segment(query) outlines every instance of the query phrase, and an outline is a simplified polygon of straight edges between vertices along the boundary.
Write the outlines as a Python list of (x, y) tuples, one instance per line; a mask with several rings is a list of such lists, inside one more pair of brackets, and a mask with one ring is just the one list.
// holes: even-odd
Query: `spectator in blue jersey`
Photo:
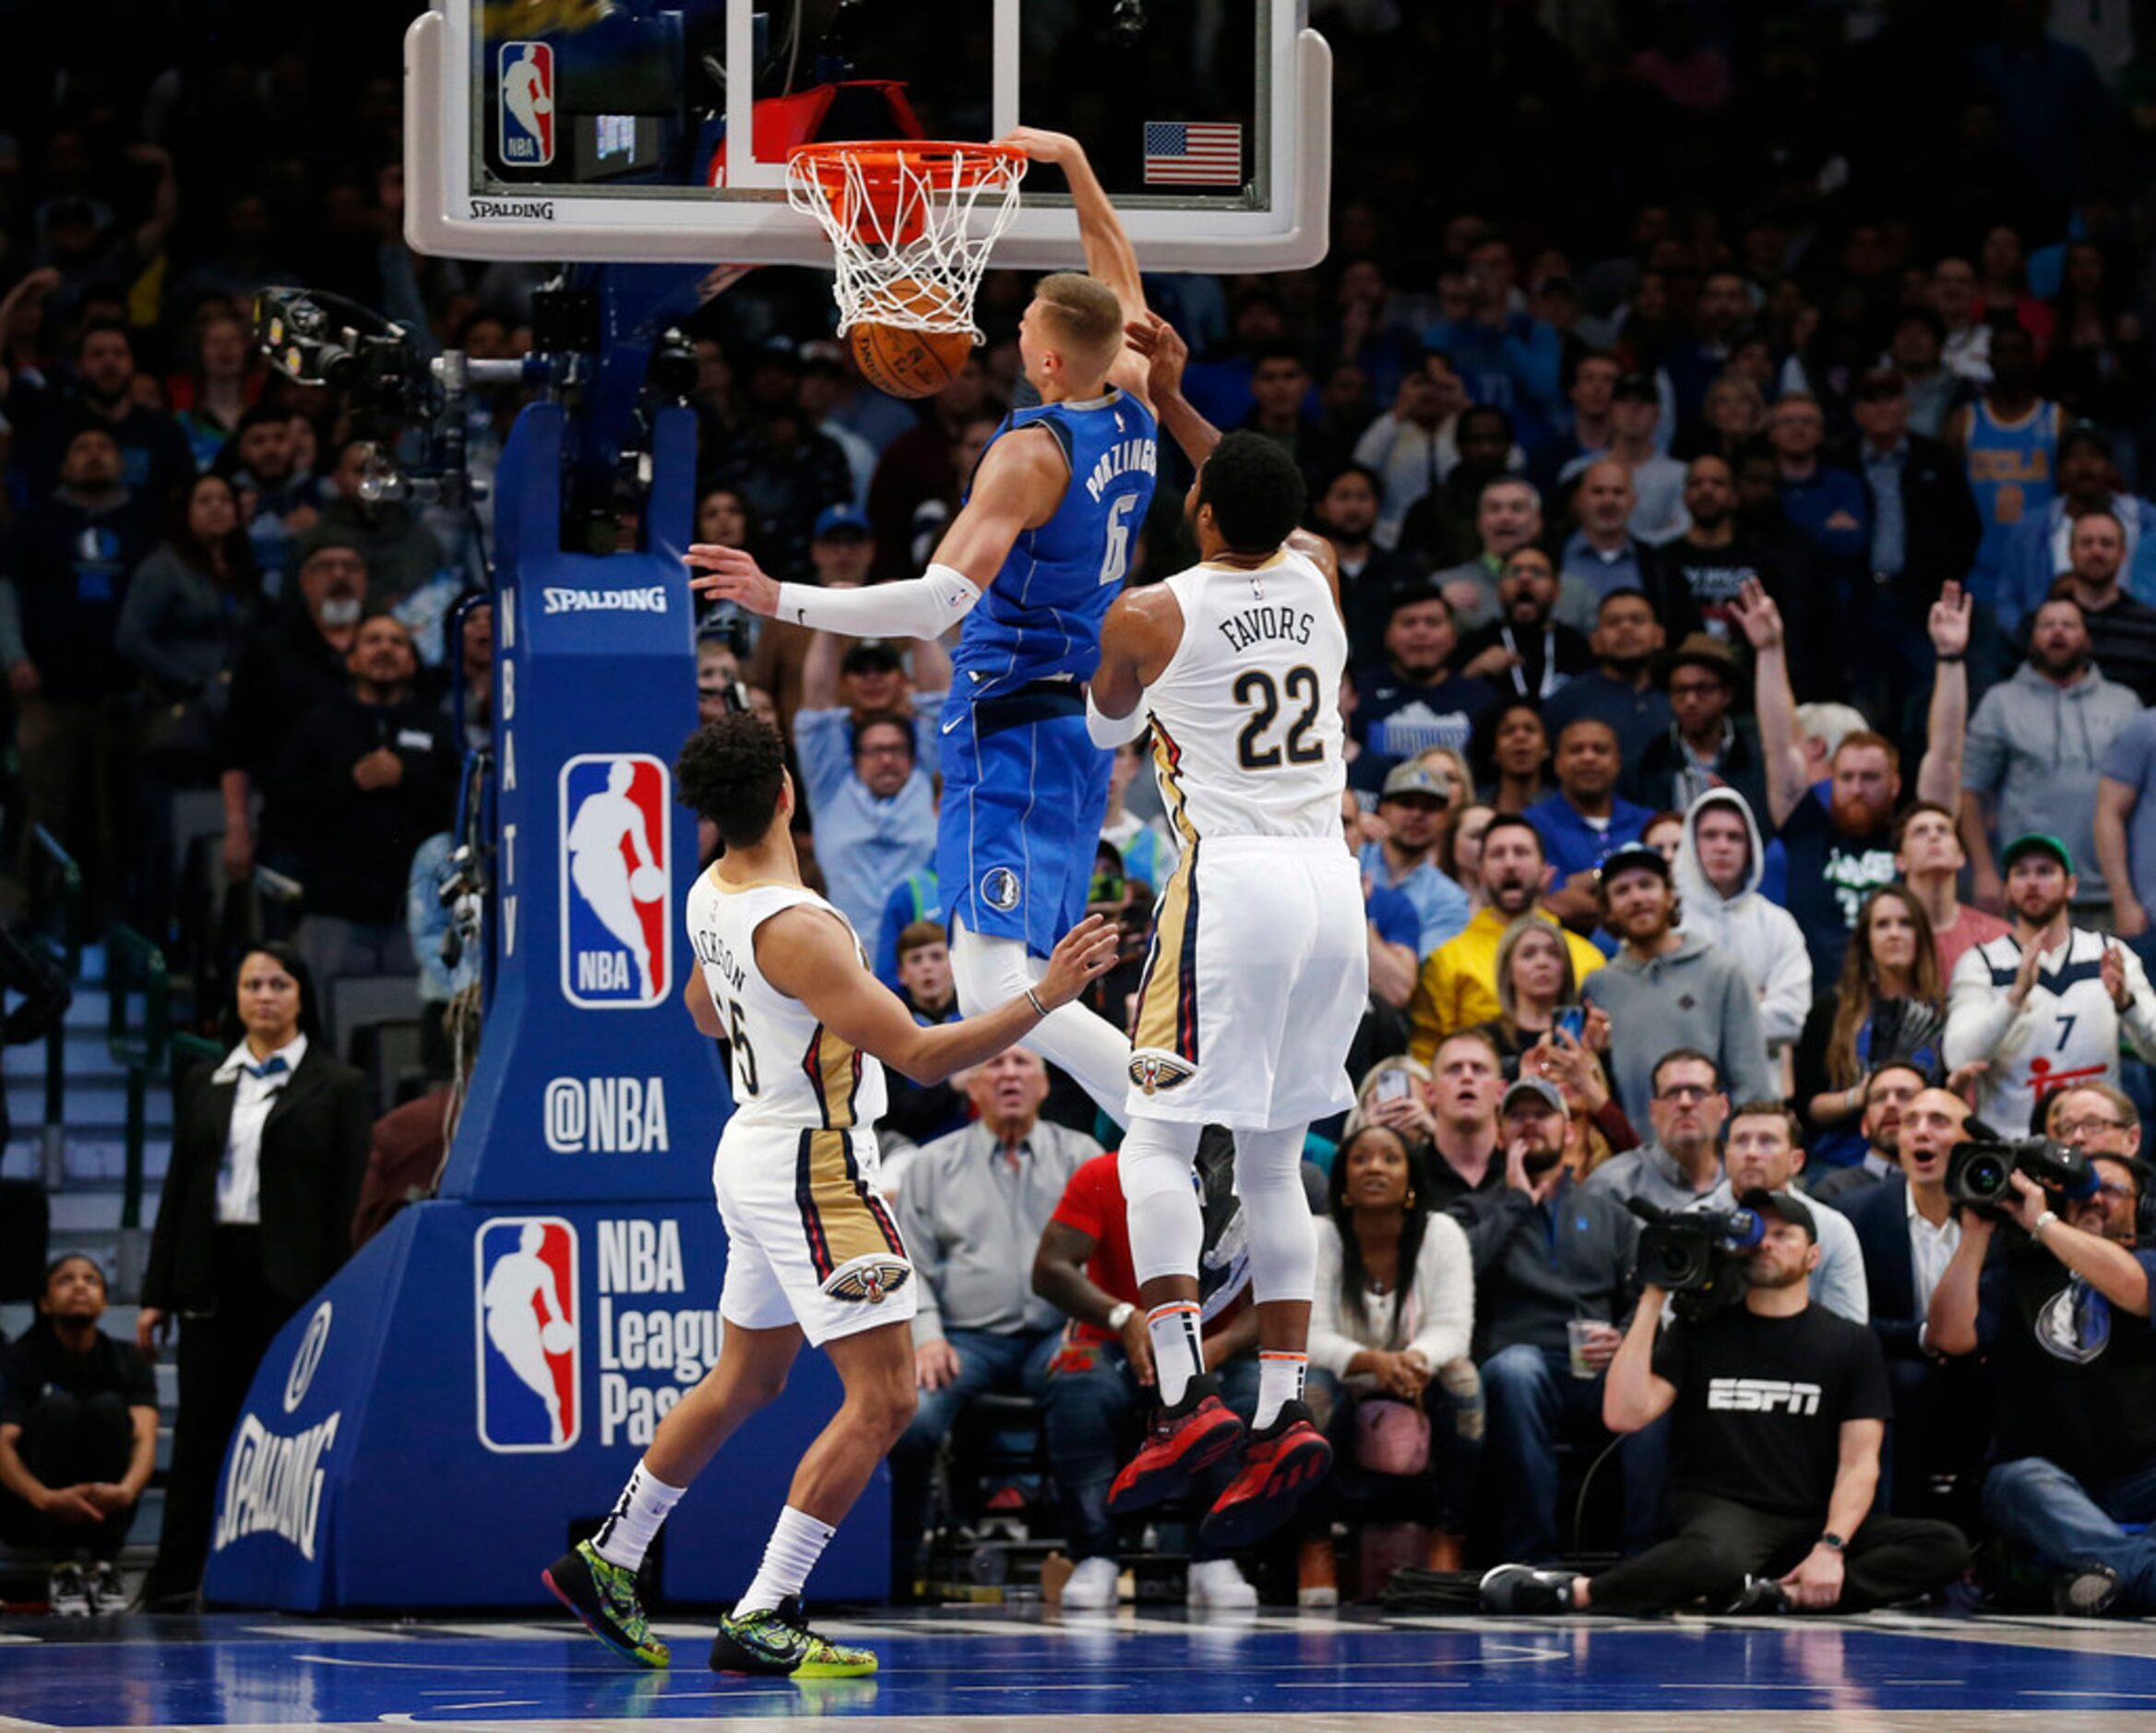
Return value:
[(1996, 607), (2007, 568), (2007, 547), (2018, 524), (2047, 515), (2056, 493), (2056, 469), (2065, 415), (2058, 406), (2039, 395), (2036, 349), (2031, 336), (2018, 324), (1979, 328), (1989, 333), (1989, 380), (1978, 400), (1955, 412), (1948, 422), (1943, 442), (1962, 456), (1983, 524), (1983, 533), (1970, 583), (1980, 608)]
[(1468, 798), (1471, 791), (1455, 788), (1438, 770), (1413, 759), (1395, 767), (1386, 777), (1376, 813), (1362, 819), (1365, 839), (1359, 855), (1364, 872), (1376, 887), (1400, 891), (1415, 909), (1419, 924), (1417, 962), (1465, 927), (1471, 911), (1467, 894), (1438, 866), (1437, 853), (1450, 811)]
[(1431, 746), (1447, 746), (1464, 752), (1501, 699), (1492, 683), (1457, 672), (1451, 666), (1460, 639), (1451, 604), (1435, 586), (1418, 583), (1394, 591), (1386, 618), (1380, 663), (1362, 670), (1356, 676), (1357, 720), (1366, 749), (1388, 759), (1409, 759)]
[[(2156, 505), (2121, 490), (2110, 439), (2099, 429), (2084, 425), (2071, 429), (2058, 441), (2055, 499), (2007, 530), (1999, 552), (1999, 592), (1995, 609), (2001, 629), (2011, 634), (2050, 596), (2055, 580), (2075, 568), (2072, 542), (2078, 524), (2093, 516), (2107, 516), (2117, 525), (2121, 542), (2115, 576), (2119, 585), (2135, 602), (2156, 604)], [(2106, 673), (2117, 680), (2122, 672), (2104, 663)]]
[(1616, 733), (1625, 762), (1633, 763), (1650, 743), (1669, 729), (1673, 716), (1669, 699), (1654, 678), (1655, 658), (1666, 641), (1664, 629), (1647, 593), (1634, 587), (1613, 590), (1603, 597), (1590, 644), (1596, 657), (1595, 667), (1570, 679), (1543, 705), (1543, 727), (1554, 735), (1574, 720), (1589, 718), (1605, 723)]
[(896, 991), (900, 989), (901, 940), (908, 928), (925, 922), (945, 928), (948, 916), (936, 875), (932, 865), (906, 874), (892, 889), (885, 903), (878, 927), (874, 965), (877, 978)]
[(1622, 762), (1616, 732), (1607, 723), (1588, 716), (1569, 723), (1556, 739), (1554, 762), (1557, 791), (1533, 806), (1523, 815), (1543, 838), (1545, 856), (1555, 876), (1545, 904), (1551, 913), (1574, 931), (1591, 934), (1601, 916), (1595, 875), (1604, 860), (1616, 849), (1638, 841), (1653, 809), (1622, 799), (1615, 792)]

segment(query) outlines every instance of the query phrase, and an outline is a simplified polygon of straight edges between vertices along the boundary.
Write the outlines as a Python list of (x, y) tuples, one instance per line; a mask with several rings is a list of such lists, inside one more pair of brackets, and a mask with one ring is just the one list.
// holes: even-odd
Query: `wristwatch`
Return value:
[(1109, 1329), (1119, 1333), (1136, 1310), (1135, 1305), (1127, 1300), (1117, 1304), (1113, 1308), (1107, 1317), (1106, 1322)]
[(1831, 1531), (1828, 1531), (1819, 1536), (1817, 1544), (1839, 1554), (1844, 1551), (1846, 1545), (1844, 1537)]

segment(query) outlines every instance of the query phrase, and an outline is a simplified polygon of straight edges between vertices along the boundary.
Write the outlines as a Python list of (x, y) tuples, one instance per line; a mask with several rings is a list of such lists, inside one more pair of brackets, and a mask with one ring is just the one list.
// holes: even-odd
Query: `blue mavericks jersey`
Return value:
[(1102, 398), (1016, 410), (995, 436), (999, 439), (1016, 429), (1040, 424), (1055, 437), (1068, 461), (1071, 475), (1059, 508), (1045, 525), (1020, 532), (1004, 566), (964, 622), (954, 663), (953, 701), (1003, 692), (1041, 679), (1087, 680), (1098, 664), (1100, 627), (1128, 568), (1132, 545), (1148, 512), (1155, 484), (1158, 424), (1149, 408), (1119, 390)]

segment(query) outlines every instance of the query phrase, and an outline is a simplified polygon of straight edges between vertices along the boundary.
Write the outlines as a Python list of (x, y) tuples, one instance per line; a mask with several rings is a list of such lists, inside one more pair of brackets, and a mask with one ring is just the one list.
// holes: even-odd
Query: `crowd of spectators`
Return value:
[[(1315, 4), (1339, 63), (1332, 251), (1319, 269), (1274, 278), (1148, 280), (1193, 353), (1184, 388), (1216, 424), (1257, 429), (1293, 453), (1339, 560), (1355, 658), (1343, 840), (1365, 868), (1372, 983), (1354, 1115), (1313, 1135), (1312, 1207), (1328, 1221), (1312, 1352), (1342, 1473), (1301, 1535), (1304, 1596), (1334, 1593), (1333, 1520), (1388, 1501), (1426, 1524), (1430, 1564), (1555, 1559), (1580, 1466), (1616, 1438), (1623, 1545), (1650, 1541), (1663, 1491), (1683, 1496), (1684, 1558), (1625, 1578), (1531, 1583), (1554, 1605), (1649, 1607), (1658, 1593), (1722, 1594), (1876, 1482), (1876, 1509), (2009, 1538), (2077, 1611), (2156, 1604), (2156, 1548), (2120, 1528), (2156, 1517), (2156, 1351), (2136, 1225), (2155, 1050), (2156, 698), (2156, 403), (2144, 330), (2156, 305), (2156, 71), (2138, 64), (2130, 10), (1938, 1), (1432, 6)], [(395, 39), (316, 54), (328, 18), (128, 1), (125, 31), (60, 10), (25, 18), (0, 78), (1, 639), (19, 788), (9, 836), (42, 824), (82, 862), (93, 910), (166, 933), (188, 916), (168, 845), (190, 795), (222, 813), (216, 888), (298, 883), (296, 952), (316, 980), (410, 970), (436, 1007), (452, 992), (420, 877), (437, 869), (461, 752), (484, 733), (489, 620), (450, 612), (483, 581), (485, 521), (365, 499), (372, 450), (335, 399), (269, 374), (247, 341), (253, 291), (301, 280), (408, 317), (430, 347), (522, 353), (537, 269), (418, 257), (403, 244)], [(1115, 1592), (1101, 1490), (1149, 1373), (1105, 1126), (1065, 1082), (1012, 1055), (958, 1090), (894, 1088), (885, 1158), (923, 1276), (920, 1416), (899, 1451), (900, 1583), (911, 1582), (936, 1450), (971, 1392), (1042, 1393), (1073, 1605)], [(1023, 280), (992, 273), (979, 303), (985, 341), (937, 397), (901, 404), (858, 377), (815, 272), (754, 273), (696, 317), (697, 540), (750, 547), (781, 579), (852, 585), (918, 571), (1014, 394)], [(933, 863), (943, 647), (840, 640), (721, 612), (704, 621), (696, 679), (706, 714), (739, 682), (792, 753), (804, 856), (921, 1021), (956, 1015)], [(1641, 1307), (1632, 1201), (1677, 1210), (1779, 1198), (1758, 1284), (1864, 1332), (1827, 1336), (1848, 1483), (1812, 1441), (1768, 1453), (1781, 1522), (1718, 1552), (1721, 1506), (1760, 1498), (1697, 1460), (1741, 1439), (1685, 1406), (1734, 1350)], [(2047, 1127), (2098, 1159), (2097, 1201), (2021, 1199), (2004, 1225), (1949, 1208), (1940, 1175), (1971, 1108), (2005, 1134)], [(1120, 754), (1091, 900), (1141, 938), (1176, 847), (1136, 749)], [(1959, 1568), (1936, 1534), (1896, 1530), (1852, 1567), (1852, 1605)], [(1186, 563), (1173, 457), (1131, 580)], [(468, 443), (483, 478), (520, 399), (476, 391)], [(1208, 1361), (1247, 1354), (1248, 1306), (1223, 1282)], [(1201, 1560), (1193, 1596), (1225, 1606), (1249, 1591), (1233, 1560)], [(1800, 1547), (1784, 1593), (1810, 1607), (1840, 1574)], [(1233, 1198), (1209, 1196), (1209, 1228), (1232, 1245)], [(57, 1286), (65, 1342), (89, 1304)], [(1131, 968), (1095, 991), (1119, 1018)]]

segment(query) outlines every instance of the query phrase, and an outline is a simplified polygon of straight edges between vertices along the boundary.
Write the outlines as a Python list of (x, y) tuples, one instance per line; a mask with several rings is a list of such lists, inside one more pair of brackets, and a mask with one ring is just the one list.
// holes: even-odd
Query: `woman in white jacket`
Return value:
[(1680, 902), (1680, 930), (1730, 954), (1744, 967), (1757, 990), (1761, 1029), (1770, 1055), (1788, 1080), (1785, 1056), (1801, 1034), (1813, 1002), (1813, 969), (1802, 930), (1789, 912), (1760, 894), (1764, 848), (1755, 816), (1741, 793), (1719, 787), (1701, 794), (1687, 809), (1674, 879)]
[[(1327, 1498), (1315, 1501), (1299, 1566), (1300, 1600), (1306, 1606), (1338, 1601), (1329, 1519), (1340, 1507), (1422, 1522), (1431, 1530), (1425, 1562), (1433, 1569), (1456, 1570), (1482, 1447), (1483, 1408), (1480, 1378), (1469, 1355), (1475, 1308), (1471, 1257), (1464, 1230), (1447, 1215), (1429, 1209), (1430, 1189), (1417, 1153), (1388, 1126), (1362, 1126), (1340, 1146), (1331, 1168), (1328, 1215), (1317, 1219), (1318, 1254), (1308, 1347), (1315, 1409), (1325, 1410), (1337, 1464)], [(1426, 1452), (1412, 1441), (1426, 1428)]]

